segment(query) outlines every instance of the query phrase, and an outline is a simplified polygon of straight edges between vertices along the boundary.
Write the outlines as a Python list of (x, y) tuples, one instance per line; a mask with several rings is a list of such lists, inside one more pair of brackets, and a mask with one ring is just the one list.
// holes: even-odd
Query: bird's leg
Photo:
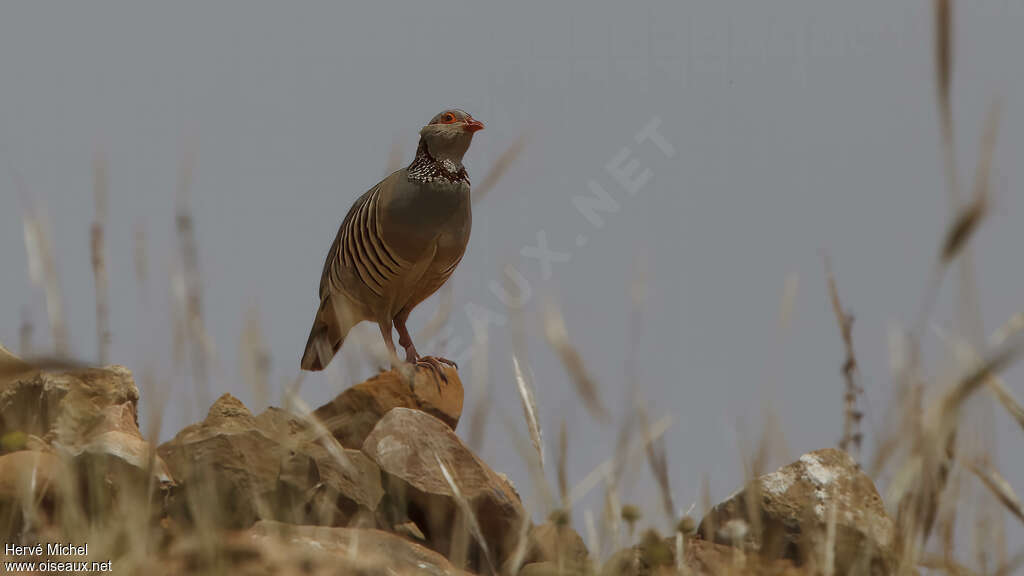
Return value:
[(408, 311), (402, 310), (394, 319), (394, 325), (398, 332), (399, 336), (399, 344), (405, 349), (406, 355), (405, 361), (409, 363), (416, 363), (419, 358), (419, 354), (416, 350), (406, 326), (406, 321), (408, 317)]
[(379, 327), (389, 354), (389, 360), (393, 368), (398, 367), (398, 358), (395, 345), (393, 340), (392, 329), (389, 322), (380, 322)]
[[(406, 326), (406, 322), (409, 312), (403, 309), (394, 320), (394, 325), (399, 334), (399, 344), (405, 348), (406, 354), (406, 362), (412, 363), (419, 367), (425, 367), (434, 371), (439, 378), (438, 387), (440, 389), (440, 383), (448, 384), (447, 376), (443, 368), (437, 358), (430, 356), (421, 357), (416, 350)], [(454, 364), (444, 359), (444, 362)]]

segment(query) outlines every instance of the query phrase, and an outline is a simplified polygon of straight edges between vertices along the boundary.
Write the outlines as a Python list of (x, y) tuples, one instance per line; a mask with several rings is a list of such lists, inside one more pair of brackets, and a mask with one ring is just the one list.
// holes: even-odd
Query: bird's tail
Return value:
[(349, 314), (338, 314), (331, 304), (331, 300), (328, 296), (322, 303), (317, 313), (307, 341), (301, 361), (301, 369), (309, 371), (321, 371), (327, 366), (340, 348), (352, 324), (348, 318), (341, 318)]

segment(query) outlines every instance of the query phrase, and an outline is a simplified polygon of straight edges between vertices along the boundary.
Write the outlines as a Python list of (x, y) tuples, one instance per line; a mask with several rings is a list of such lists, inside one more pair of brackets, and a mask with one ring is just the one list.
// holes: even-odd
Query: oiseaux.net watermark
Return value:
[(50, 542), (21, 545), (10, 543), (4, 544), (4, 556), (1, 569), (5, 573), (57, 573), (82, 574), (112, 572), (112, 560), (100, 560), (90, 556), (88, 544)]
[[(606, 226), (606, 215), (621, 212), (620, 200), (637, 196), (652, 180), (654, 173), (649, 164), (645, 165), (640, 158), (656, 152), (671, 160), (677, 153), (672, 143), (661, 133), (661, 119), (655, 116), (633, 134), (633, 145), (624, 146), (605, 163), (603, 177), (588, 179), (586, 183), (587, 194), (572, 195), (571, 204), (583, 218), (579, 225), (590, 227), (581, 229), (575, 237), (573, 245), (555, 247), (544, 229), (535, 230), (533, 244), (524, 244), (519, 253), (525, 260), (535, 264), (543, 281), (549, 281), (556, 272), (556, 267), (570, 262), (575, 251), (585, 248), (589, 241), (588, 230), (600, 230)], [(467, 343), (454, 334), (454, 329), (448, 325), (437, 338), (445, 341), (456, 352), (449, 357), (461, 365), (475, 355), (477, 346), (483, 346), (487, 341), (486, 335), (491, 325), (504, 326), (508, 319), (500, 310), (519, 310), (528, 305), (534, 293), (530, 282), (524, 273), (515, 264), (507, 264), (503, 270), (506, 282), (490, 281), (487, 288), (500, 306), (486, 305), (471, 301), (462, 307), (473, 334), (472, 342)], [(606, 185), (607, 180), (614, 184), (613, 194)]]

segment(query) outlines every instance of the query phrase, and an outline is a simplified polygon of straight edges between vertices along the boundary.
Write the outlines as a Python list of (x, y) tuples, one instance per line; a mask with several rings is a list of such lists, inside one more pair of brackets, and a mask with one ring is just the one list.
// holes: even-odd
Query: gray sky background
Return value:
[[(93, 278), (89, 262), (93, 156), (100, 149), (110, 165), (110, 225), (107, 231), (114, 360), (139, 372), (150, 358), (167, 397), (162, 439), (199, 417), (186, 371), (172, 369), (171, 275), (180, 267), (174, 228), (175, 191), (181, 159), (190, 148), (196, 157), (191, 199), (200, 250), (206, 320), (217, 352), (213, 395), (229, 391), (257, 409), (252, 388), (239, 377), (239, 342), (248, 309), (257, 308), (271, 357), (274, 404), (283, 382), (295, 376), (314, 310), (323, 257), (350, 202), (382, 177), (395, 138), (409, 161), (419, 127), (444, 107), (463, 107), (486, 123), (466, 158), (471, 177), (478, 184), (502, 151), (524, 132), (530, 138), (519, 160), (476, 210), (470, 249), (455, 275), (451, 339), (472, 339), (466, 304), (505, 313), (489, 286), (513, 262), (532, 285), (527, 311), (527, 340), (550, 463), (555, 461), (560, 419), (568, 420), (571, 484), (611, 455), (628, 395), (626, 372), (632, 348), (652, 418), (674, 417), (667, 439), (674, 497), (682, 509), (699, 500), (701, 478), (708, 476), (716, 502), (742, 483), (741, 446), (757, 444), (766, 410), (774, 411), (787, 444), (770, 466), (835, 443), (841, 434), (842, 348), (827, 297), (821, 255), (830, 254), (844, 303), (856, 313), (855, 340), (867, 390), (868, 447), (890, 397), (888, 329), (912, 323), (948, 217), (933, 82), (931, 1), (706, 2), (415, 3), (410, 5), (236, 2), (4, 3), (0, 10), (0, 262), (0, 341), (16, 350), (21, 316), (31, 314), (37, 350), (49, 346), (43, 294), (29, 283), (17, 182), (47, 209), (74, 355), (96, 357)], [(985, 330), (991, 332), (1024, 307), (1023, 222), (1024, 84), (1024, 3), (993, 0), (957, 4), (953, 100), (959, 173), (965, 189), (972, 176), (987, 106), (995, 96), (1004, 102), (993, 176), (994, 212), (973, 244)], [(503, 422), (525, 431), (512, 371), (509, 325), (490, 328), (487, 387), (491, 405), (481, 455), (530, 497), (530, 479)], [(539, 317), (545, 294), (560, 302), (569, 331), (615, 416), (616, 426), (599, 426), (583, 410), (561, 365), (544, 341)], [(1018, 491), (1024, 491), (1021, 432), (1001, 410), (993, 410), (1000, 468)], [(653, 177), (634, 197), (626, 194), (604, 168), (623, 148)], [(621, 498), (643, 506), (649, 521), (662, 521), (647, 466), (638, 460)], [(620, 204), (597, 229), (572, 204), (597, 180)], [(302, 398), (317, 406), (346, 386), (344, 360), (336, 360), (332, 373), (305, 378)], [(552, 249), (572, 255), (545, 280), (537, 260), (520, 256), (541, 230)], [(133, 263), (135, 230), (144, 227), (150, 284), (141, 298)], [(647, 269), (640, 333), (630, 345), (632, 277)], [(671, 158), (633, 136), (655, 117), (676, 154)], [(467, 437), (471, 408), (482, 393), (464, 364), (467, 411), (459, 432)], [(789, 326), (779, 327), (786, 277), (798, 282)], [(933, 320), (948, 325), (955, 283), (948, 277)], [(416, 310), (411, 324), (421, 328), (438, 304), (435, 297)], [(1024, 398), (1023, 369), (1009, 371), (1007, 385)], [(1008, 522), (1011, 552), (1024, 543), (1024, 532)], [(929, 367), (937, 367), (939, 346), (927, 346)], [(598, 490), (582, 504), (599, 512)]]

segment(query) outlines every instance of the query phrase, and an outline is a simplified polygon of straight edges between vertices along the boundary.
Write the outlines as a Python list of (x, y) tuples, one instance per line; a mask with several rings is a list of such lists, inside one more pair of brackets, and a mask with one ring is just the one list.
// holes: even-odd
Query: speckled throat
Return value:
[(459, 165), (448, 159), (439, 161), (431, 156), (423, 139), (421, 137), (414, 160), (407, 168), (407, 173), (409, 180), (426, 183), (441, 181), (455, 184), (462, 183), (469, 184), (468, 174), (464, 166)]

